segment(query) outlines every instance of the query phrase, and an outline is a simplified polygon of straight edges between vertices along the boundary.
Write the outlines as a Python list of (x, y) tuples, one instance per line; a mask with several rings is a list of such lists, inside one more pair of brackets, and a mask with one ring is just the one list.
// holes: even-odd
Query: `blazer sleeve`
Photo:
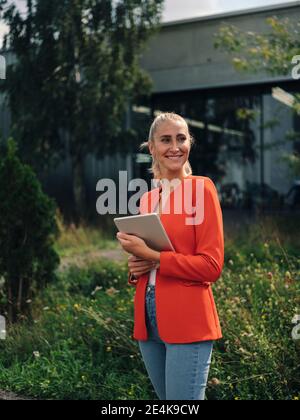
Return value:
[[(186, 255), (172, 251), (160, 251), (160, 273), (165, 276), (176, 277), (187, 280), (198, 281), (202, 283), (214, 283), (220, 276), (223, 268), (224, 260), (224, 248), (223, 221), (221, 208), (216, 187), (210, 178), (204, 177), (204, 218), (202, 224), (195, 224), (195, 234), (196, 246), (195, 255)], [(201, 203), (196, 203), (196, 205), (201, 205)]]

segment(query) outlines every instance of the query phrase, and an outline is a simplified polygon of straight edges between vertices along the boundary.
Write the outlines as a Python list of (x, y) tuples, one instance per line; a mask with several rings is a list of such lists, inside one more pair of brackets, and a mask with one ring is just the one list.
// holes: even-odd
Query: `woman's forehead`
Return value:
[(164, 121), (159, 124), (157, 128), (157, 135), (164, 135), (173, 134), (174, 132), (179, 133), (187, 134), (188, 130), (186, 123), (183, 121), (176, 120), (178, 121)]

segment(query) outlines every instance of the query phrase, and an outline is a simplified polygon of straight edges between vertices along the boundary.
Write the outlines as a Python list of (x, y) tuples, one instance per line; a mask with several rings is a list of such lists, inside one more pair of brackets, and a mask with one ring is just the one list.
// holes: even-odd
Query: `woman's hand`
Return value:
[(128, 265), (130, 273), (134, 275), (137, 278), (153, 269), (157, 267), (157, 262), (153, 261), (144, 260), (134, 255), (132, 255), (128, 257)]
[(142, 259), (147, 259), (146, 256), (149, 255), (149, 251), (150, 249), (146, 244), (144, 240), (134, 235), (125, 234), (125, 233), (118, 232), (116, 236), (124, 250), (129, 253), (141, 258)]

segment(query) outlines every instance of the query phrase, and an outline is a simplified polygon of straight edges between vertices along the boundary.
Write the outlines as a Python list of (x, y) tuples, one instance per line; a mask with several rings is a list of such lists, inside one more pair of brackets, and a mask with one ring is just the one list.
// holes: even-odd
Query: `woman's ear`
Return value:
[(149, 140), (148, 142), (148, 146), (150, 154), (152, 155), (153, 151), (153, 146), (151, 142)]

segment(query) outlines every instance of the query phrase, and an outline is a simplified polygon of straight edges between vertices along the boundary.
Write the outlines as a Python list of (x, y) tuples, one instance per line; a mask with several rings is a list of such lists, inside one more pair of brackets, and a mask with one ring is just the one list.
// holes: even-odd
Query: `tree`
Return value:
[[(215, 37), (215, 47), (227, 52), (233, 57), (232, 62), (234, 67), (238, 71), (255, 73), (262, 70), (271, 76), (291, 74), (296, 63), (295, 57), (299, 57), (300, 47), (300, 29), (299, 22), (292, 22), (289, 18), (280, 19), (276, 16), (265, 19), (270, 28), (270, 32), (263, 34), (259, 34), (251, 31), (245, 32), (232, 25), (222, 25)], [(300, 150), (292, 154), (285, 157), (287, 162), (294, 171), (295, 174), (300, 175)], [(300, 115), (300, 94), (295, 94), (292, 106), (295, 112)], [(288, 135), (289, 139), (299, 142), (300, 138), (300, 133), (296, 132)]]
[(9, 32), (4, 41), (4, 47), (13, 51), (16, 61), (6, 69), (8, 76), (1, 89), (8, 94), (9, 106), (12, 113), (13, 135), (18, 142), (22, 156), (39, 172), (56, 164), (69, 155), (71, 159), (73, 174), (73, 190), (78, 216), (85, 214), (84, 159), (90, 152), (98, 158), (119, 148), (123, 150), (134, 137), (134, 132), (125, 129), (123, 122), (125, 112), (129, 102), (140, 96), (150, 94), (152, 83), (150, 77), (139, 67), (138, 60), (149, 37), (158, 30), (163, 0), (27, 0), (27, 16), (22, 16), (15, 5), (9, 5), (9, 0), (2, 0), (1, 5), (4, 20), (9, 27)]
[(6, 306), (9, 320), (14, 323), (22, 315), (30, 313), (30, 302), (36, 291), (41, 289), (55, 278), (55, 270), (59, 262), (59, 258), (53, 247), (54, 241), (58, 234), (58, 228), (55, 217), (55, 203), (43, 193), (39, 182), (31, 167), (22, 163), (17, 155), (16, 143), (12, 139), (8, 140), (6, 152), (0, 161), (0, 275), (4, 280), (4, 284), (6, 295)]

